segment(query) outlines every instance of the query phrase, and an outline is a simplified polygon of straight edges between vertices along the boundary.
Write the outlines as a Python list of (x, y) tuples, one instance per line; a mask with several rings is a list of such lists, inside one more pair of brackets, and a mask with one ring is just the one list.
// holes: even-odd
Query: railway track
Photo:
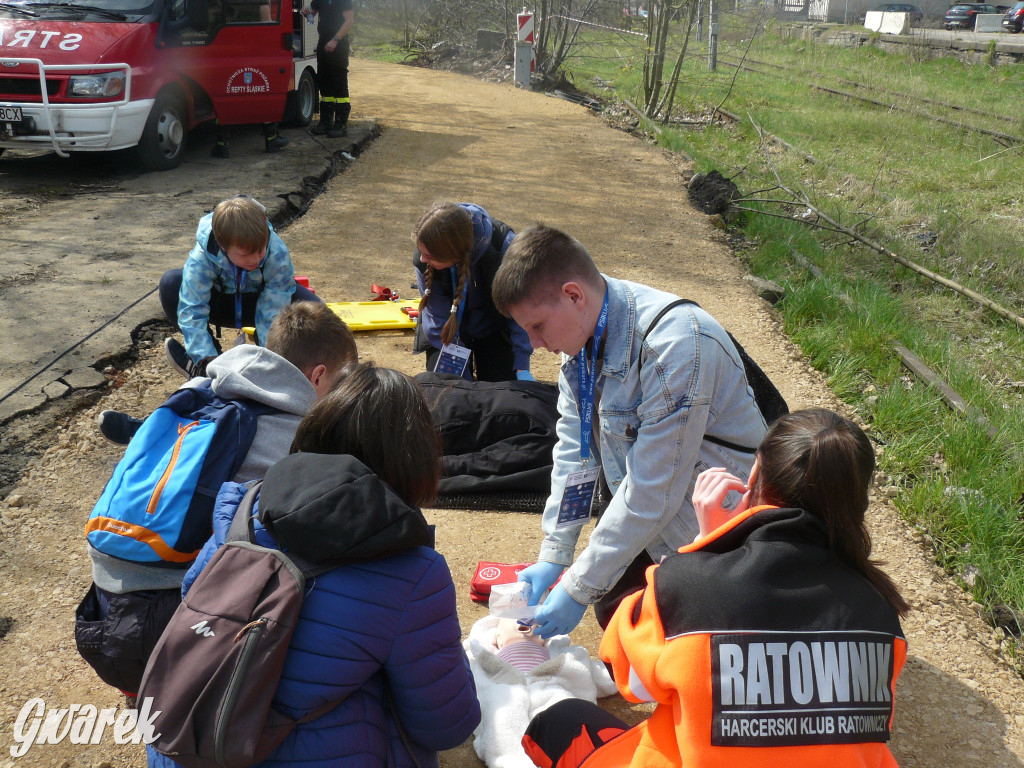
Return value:
[[(903, 99), (941, 107), (955, 111), (967, 113), (1007, 122), (1015, 125), (1021, 123), (1021, 117), (1001, 114), (916, 95), (897, 90), (870, 86), (862, 82), (834, 76), (829, 76), (817, 71), (805, 72), (794, 67), (790, 67), (773, 63), (760, 61), (747, 57), (743, 64), (752, 64), (791, 73), (802, 76), (806, 75), (823, 79), (827, 77), (840, 84), (863, 89)], [(730, 66), (737, 65), (721, 55), (718, 59)], [(743, 68), (753, 72), (759, 71), (745, 66)], [(758, 72), (762, 74), (770, 74), (765, 72)]]
[(1019, 118), (984, 111), (964, 106), (881, 88), (875, 88), (842, 78), (830, 78), (840, 83), (868, 90), (874, 97), (880, 94), (899, 97), (898, 99), (882, 100), (845, 91), (808, 81), (816, 78), (824, 80), (824, 76), (816, 72), (805, 73), (794, 68), (747, 59), (740, 63), (724, 57), (718, 57), (721, 64), (764, 76), (773, 74), (750, 64), (773, 68), (784, 72), (789, 80), (804, 83), (807, 87), (832, 96), (847, 98), (883, 108), (902, 112), (967, 131), (989, 136), (1004, 146), (1015, 144), (1024, 144), (1024, 137), (938, 115), (907, 102), (917, 102), (1017, 124), (1021, 123)]

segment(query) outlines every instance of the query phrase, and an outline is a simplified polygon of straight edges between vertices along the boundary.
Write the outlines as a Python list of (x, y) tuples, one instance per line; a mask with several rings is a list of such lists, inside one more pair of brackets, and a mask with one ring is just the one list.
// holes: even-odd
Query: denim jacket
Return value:
[(746, 480), (755, 457), (703, 439), (706, 433), (737, 445), (757, 448), (766, 430), (736, 350), (723, 328), (708, 313), (693, 305), (675, 307), (660, 319), (645, 341), (642, 337), (659, 311), (678, 297), (649, 287), (604, 276), (608, 287), (609, 317), (598, 383), (600, 436), (592, 447), (613, 496), (590, 536), (589, 543), (573, 565), (573, 555), (582, 526), (556, 530), (557, 513), (568, 474), (581, 469), (577, 357), (564, 357), (559, 380), (559, 415), (551, 490), (543, 515), (544, 538), (538, 559), (571, 566), (560, 581), (570, 596), (584, 604), (594, 603), (617, 582), (627, 567), (645, 548), (655, 562), (691, 542), (699, 530), (691, 501), (696, 475), (710, 467), (721, 467)]
[[(208, 328), (212, 292), (215, 287), (220, 293), (234, 295), (238, 289), (235, 283), (235, 268), (221, 247), (214, 254), (208, 250), (212, 228), (212, 214), (207, 214), (200, 221), (197, 228), (196, 241), (184, 265), (178, 308), (178, 325), (183, 334), (186, 350), (190, 358), (197, 362), (206, 357), (215, 356), (217, 352)], [(295, 290), (294, 269), (287, 247), (269, 223), (270, 233), (266, 254), (257, 269), (245, 272), (242, 292), (259, 294), (256, 307), (255, 324), (259, 345), (265, 344), (270, 325), (277, 314), (290, 303)]]

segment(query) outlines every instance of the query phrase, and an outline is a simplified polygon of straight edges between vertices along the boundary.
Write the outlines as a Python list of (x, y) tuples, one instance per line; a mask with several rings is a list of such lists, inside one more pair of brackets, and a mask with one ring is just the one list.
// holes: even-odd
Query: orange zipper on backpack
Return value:
[(177, 461), (185, 435), (194, 427), (198, 425), (200, 421), (196, 420), (186, 425), (178, 425), (178, 438), (175, 444), (168, 464), (161, 476), (154, 490), (146, 510), (147, 514), (151, 514), (155, 513), (165, 486), (168, 481)]

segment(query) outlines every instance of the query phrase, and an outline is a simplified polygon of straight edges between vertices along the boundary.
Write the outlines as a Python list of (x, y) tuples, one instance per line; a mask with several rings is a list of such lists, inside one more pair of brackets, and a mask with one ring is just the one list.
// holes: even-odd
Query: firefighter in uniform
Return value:
[(349, 34), (352, 28), (354, 19), (352, 0), (312, 0), (311, 4), (301, 11), (308, 18), (314, 14), (318, 15), (318, 31), (317, 62), (321, 98), (319, 123), (311, 130), (313, 134), (335, 138), (347, 136), (347, 123), (351, 108), (349, 95), (348, 74), (350, 47)]

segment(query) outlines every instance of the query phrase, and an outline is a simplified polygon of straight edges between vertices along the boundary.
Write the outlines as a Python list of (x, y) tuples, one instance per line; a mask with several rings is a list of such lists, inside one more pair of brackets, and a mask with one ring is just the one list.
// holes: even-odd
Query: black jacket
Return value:
[(448, 375), (425, 372), (414, 377), (422, 390), (442, 440), (444, 476), (440, 485), (441, 493), (530, 492), (546, 494), (550, 489), (553, 447), (557, 439), (555, 428), (557, 421), (557, 387), (539, 382), (518, 381), (498, 382), (472, 382)]

